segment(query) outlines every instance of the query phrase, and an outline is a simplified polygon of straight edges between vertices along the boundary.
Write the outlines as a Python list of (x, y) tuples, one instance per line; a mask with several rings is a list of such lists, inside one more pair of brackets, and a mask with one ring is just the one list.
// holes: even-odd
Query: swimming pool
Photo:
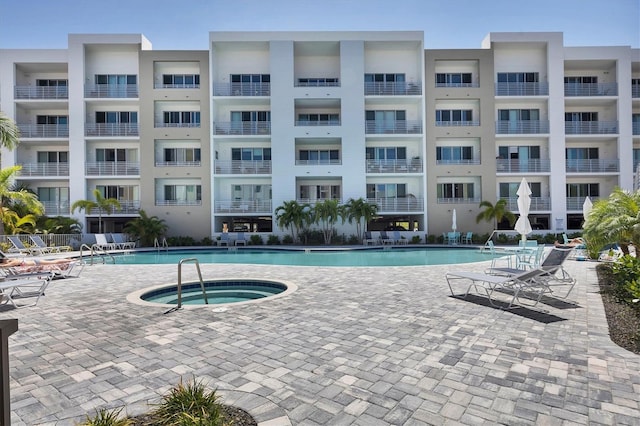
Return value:
[(209, 249), (136, 252), (129, 254), (115, 257), (118, 264), (176, 264), (185, 258), (195, 258), (201, 263), (252, 264), (282, 265), (293, 266), (343, 266), (347, 267), (364, 266), (409, 266), (455, 264), (476, 262), (490, 260), (491, 256), (488, 252), (482, 253), (476, 248), (436, 248), (348, 249), (341, 250), (315, 249), (299, 250), (257, 249), (251, 248)]

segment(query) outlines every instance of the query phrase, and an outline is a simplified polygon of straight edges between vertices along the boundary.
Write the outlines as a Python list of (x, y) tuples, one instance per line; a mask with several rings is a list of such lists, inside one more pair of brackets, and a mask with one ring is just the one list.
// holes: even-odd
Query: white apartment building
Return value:
[[(276, 224), (274, 210), (288, 200), (313, 203), (326, 199), (364, 198), (377, 205), (380, 217), (368, 225), (370, 230), (404, 229), (407, 236), (437, 234), (450, 230), (452, 213), (455, 208), (459, 231), (490, 232), (492, 223), (476, 223), (479, 201), (505, 198), (515, 211), (517, 185), (524, 176), (532, 187), (532, 221), (538, 229), (556, 232), (581, 228), (583, 199), (606, 197), (615, 186), (633, 189), (635, 168), (640, 161), (640, 50), (627, 47), (564, 47), (562, 33), (490, 33), (478, 49), (425, 50), (421, 31), (394, 32), (210, 32), (208, 50), (155, 51), (142, 35), (70, 35), (67, 50), (0, 50), (0, 109), (18, 123), (22, 142), (14, 152), (2, 151), (2, 167), (19, 163), (24, 168), (18, 182), (35, 190), (50, 216), (71, 215), (80, 219), (87, 233), (98, 231), (98, 216), (102, 216), (104, 232), (118, 232), (141, 209), (166, 221), (170, 235), (201, 238), (239, 229), (264, 235), (284, 233)], [(105, 217), (98, 212), (70, 211), (70, 205), (78, 199), (91, 199), (95, 190), (120, 201), (123, 209)], [(355, 234), (355, 226), (340, 225), (340, 233)]]

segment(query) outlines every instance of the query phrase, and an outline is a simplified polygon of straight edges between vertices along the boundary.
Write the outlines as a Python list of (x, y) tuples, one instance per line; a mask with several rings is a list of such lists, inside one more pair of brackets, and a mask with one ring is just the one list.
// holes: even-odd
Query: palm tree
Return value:
[(476, 218), (476, 223), (483, 221), (483, 220), (489, 222), (493, 221), (494, 225), (494, 229), (498, 229), (498, 225), (504, 218), (509, 221), (510, 226), (513, 226), (516, 219), (515, 215), (507, 209), (507, 201), (504, 199), (500, 199), (495, 204), (495, 205), (488, 201), (483, 201), (479, 204), (479, 208), (486, 208), (478, 214)]
[(144, 247), (153, 246), (155, 240), (165, 235), (168, 228), (164, 221), (156, 216), (148, 216), (146, 212), (142, 208), (139, 212), (140, 217), (134, 219), (130, 221), (125, 225), (124, 232), (128, 234), (132, 240), (139, 240), (139, 245)]
[(345, 205), (345, 210), (346, 220), (350, 223), (355, 220), (356, 224), (356, 232), (359, 240), (363, 240), (363, 232), (366, 231), (367, 225), (371, 220), (377, 216), (377, 205), (368, 203), (363, 197), (356, 199), (350, 198)]
[(73, 203), (71, 207), (71, 213), (75, 212), (76, 209), (83, 210), (88, 214), (90, 213), (92, 209), (98, 209), (99, 223), (99, 233), (102, 233), (102, 213), (103, 211), (108, 215), (112, 214), (115, 209), (120, 209), (121, 206), (118, 200), (113, 198), (105, 198), (99, 189), (94, 189), (93, 193), (96, 200), (78, 200)]
[(8, 235), (14, 235), (20, 233), (33, 233), (37, 218), (32, 214), (26, 214), (25, 216), (21, 216), (16, 212), (8, 208), (4, 207), (3, 220), (4, 227)]
[(5, 234), (4, 222), (6, 213), (11, 210), (4, 207), (8, 200), (15, 203), (21, 203), (32, 214), (36, 216), (44, 214), (44, 207), (35, 194), (25, 189), (13, 190), (12, 184), (15, 178), (20, 172), (22, 166), (12, 166), (0, 170), (0, 235)]
[(338, 200), (332, 199), (326, 199), (321, 202), (319, 202), (314, 206), (312, 215), (315, 222), (319, 223), (323, 234), (325, 244), (329, 245), (334, 231), (334, 227), (338, 220), (344, 217), (343, 209), (339, 204)]
[(301, 204), (294, 200), (286, 201), (280, 206), (276, 208), (275, 213), (278, 226), (283, 229), (290, 228), (293, 241), (296, 242), (299, 236), (301, 231), (308, 222), (309, 224), (311, 210), (309, 204), (305, 203)]
[(18, 128), (14, 121), (9, 118), (4, 112), (0, 111), (0, 146), (4, 147), (10, 150), (15, 149), (19, 143), (19, 137), (20, 133)]

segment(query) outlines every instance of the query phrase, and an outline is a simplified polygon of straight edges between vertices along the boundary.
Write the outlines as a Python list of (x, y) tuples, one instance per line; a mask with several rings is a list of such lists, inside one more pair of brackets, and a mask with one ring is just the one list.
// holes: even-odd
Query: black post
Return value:
[(7, 320), (0, 320), (0, 366), (1, 370), (0, 397), (1, 402), (0, 411), (0, 424), (8, 426), (11, 424), (10, 395), (9, 361), (8, 340), (9, 336), (16, 332), (18, 329), (18, 319), (9, 319)]

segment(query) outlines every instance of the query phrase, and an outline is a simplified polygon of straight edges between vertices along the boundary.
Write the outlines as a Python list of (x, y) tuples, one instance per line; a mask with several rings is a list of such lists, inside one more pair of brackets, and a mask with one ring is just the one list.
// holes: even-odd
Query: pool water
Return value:
[(482, 253), (476, 248), (414, 248), (385, 250), (381, 249), (353, 250), (311, 250), (307, 252), (298, 250), (261, 250), (249, 248), (241, 249), (188, 250), (137, 252), (116, 257), (116, 263), (123, 264), (176, 264), (186, 258), (195, 258), (201, 263), (248, 264), (257, 264), (299, 266), (341, 266), (346, 267), (369, 266), (408, 266), (456, 264), (476, 262), (491, 260), (491, 255), (487, 252)]
[[(259, 299), (275, 295), (281, 293), (287, 289), (286, 285), (273, 282), (239, 281), (241, 282), (219, 281), (204, 281), (208, 304), (222, 304), (242, 302)], [(146, 292), (140, 296), (141, 299), (148, 302), (171, 305), (177, 305), (177, 287), (174, 285)], [(187, 305), (201, 305), (205, 304), (201, 288), (199, 282), (194, 283), (185, 283), (182, 287), (182, 304)]]

